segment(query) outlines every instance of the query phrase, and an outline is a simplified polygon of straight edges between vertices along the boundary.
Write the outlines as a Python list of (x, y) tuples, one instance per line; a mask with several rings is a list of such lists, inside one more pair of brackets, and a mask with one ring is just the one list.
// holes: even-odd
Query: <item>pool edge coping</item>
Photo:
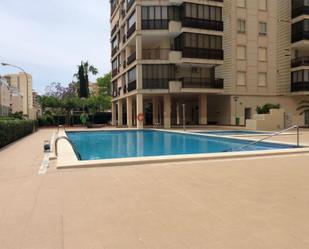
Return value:
[[(187, 161), (225, 159), (246, 158), (253, 157), (272, 156), (309, 153), (309, 144), (302, 143), (301, 145), (306, 147), (298, 148), (293, 148), (273, 150), (248, 151), (234, 152), (208, 153), (176, 155), (153, 156), (138, 157), (91, 160), (78, 160), (73, 149), (66, 141), (62, 140), (59, 146), (59, 156), (56, 165), (57, 169), (85, 168), (92, 167), (100, 167), (123, 166), (147, 164)], [(155, 129), (147, 128), (141, 130), (152, 130), (177, 133), (183, 134), (205, 136), (235, 139), (253, 141), (257, 141), (249, 138), (241, 138), (225, 136), (221, 136), (204, 134), (192, 133), (186, 131)], [(264, 143), (271, 143), (295, 146), (295, 144), (286, 142), (270, 140)], [(66, 131), (61, 131), (58, 133), (62, 136), (67, 136)], [(131, 129), (126, 128), (121, 130), (139, 130), (137, 129)], [(74, 130), (73, 132), (86, 131), (88, 130)], [(119, 130), (118, 128), (108, 130), (108, 131)], [(97, 129), (92, 131), (98, 131)]]

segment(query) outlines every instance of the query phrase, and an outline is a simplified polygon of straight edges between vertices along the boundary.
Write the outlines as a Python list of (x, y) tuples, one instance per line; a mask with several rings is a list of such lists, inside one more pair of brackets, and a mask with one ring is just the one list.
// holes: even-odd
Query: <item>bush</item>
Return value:
[(273, 104), (267, 103), (269, 104), (266, 104), (262, 106), (257, 106), (256, 110), (257, 114), (268, 114), (270, 113), (270, 109), (280, 109), (280, 104)]
[(24, 120), (14, 119), (16, 120), (9, 119), (5, 120), (1, 119), (0, 122), (0, 148), (23, 137), (27, 135), (32, 133), (35, 129), (35, 122), (31, 120)]
[(47, 114), (43, 115), (44, 116), (38, 118), (38, 122), (39, 126), (50, 126), (55, 125), (55, 120), (53, 116), (49, 114)]

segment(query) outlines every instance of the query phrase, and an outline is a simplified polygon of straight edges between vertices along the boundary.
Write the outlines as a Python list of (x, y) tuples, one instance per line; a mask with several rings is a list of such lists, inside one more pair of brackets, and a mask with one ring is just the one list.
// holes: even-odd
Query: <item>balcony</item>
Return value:
[(305, 56), (307, 57), (301, 57), (293, 59), (292, 59), (291, 63), (291, 67), (309, 66), (309, 56)]
[(118, 68), (114, 69), (112, 71), (112, 77), (115, 77), (118, 73), (119, 72)]
[(135, 2), (135, 0), (127, 0), (127, 12), (128, 12)]
[(296, 83), (292, 83), (291, 86), (291, 92), (296, 92), (309, 91), (309, 82), (298, 82)]
[(167, 19), (159, 19), (157, 20), (142, 20), (142, 30), (162, 30), (166, 29), (166, 31), (169, 27), (169, 20)]
[(292, 11), (292, 18), (295, 18), (302, 15), (309, 15), (309, 6), (299, 6), (301, 7), (293, 8)]
[(128, 92), (132, 91), (136, 89), (136, 80), (133, 80), (135, 81), (130, 81), (132, 82), (128, 83), (127, 90)]
[(127, 37), (126, 37), (128, 40), (130, 36), (135, 32), (136, 28), (136, 23), (135, 23), (128, 29), (127, 33)]
[(296, 42), (303, 40), (309, 40), (309, 31), (302, 31), (295, 33), (296, 32), (292, 32), (292, 41), (293, 43)]
[(167, 60), (169, 59), (169, 55), (170, 49), (163, 49), (159, 48), (161, 49), (143, 49), (142, 52), (142, 59), (145, 60)]
[(224, 85), (224, 83), (223, 79), (214, 79), (206, 78), (190, 77), (186, 77), (181, 79), (182, 83), (182, 88), (200, 88), (219, 89), (223, 89)]
[(118, 96), (117, 90), (113, 90), (112, 94), (112, 98), (113, 96), (114, 98)]
[(166, 78), (158, 78), (154, 79), (143, 79), (143, 89), (168, 89), (169, 87), (169, 83), (170, 79)]
[(192, 18), (184, 17), (182, 21), (182, 26), (185, 27), (195, 28), (211, 30), (219, 31), (223, 31), (224, 27), (223, 26), (223, 22), (221, 21), (206, 20), (202, 19)]
[(129, 65), (136, 60), (136, 51), (132, 53), (128, 56), (127, 61), (127, 65)]
[(224, 55), (223, 54), (223, 50), (219, 49), (213, 49), (195, 48), (184, 48), (180, 51), (182, 51), (182, 57), (185, 58), (191, 58), (206, 59), (219, 60), (223, 60)]
[(111, 55), (114, 56), (118, 51), (118, 46), (116, 46), (116, 47), (112, 49), (112, 51)]
[(117, 23), (113, 28), (111, 32), (111, 37), (112, 37), (118, 28), (119, 27), (119, 23)]

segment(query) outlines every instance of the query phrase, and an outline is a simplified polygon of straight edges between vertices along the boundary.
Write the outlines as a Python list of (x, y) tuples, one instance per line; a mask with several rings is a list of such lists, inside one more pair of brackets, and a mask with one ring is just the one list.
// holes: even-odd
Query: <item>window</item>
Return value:
[(238, 72), (237, 75), (237, 85), (243, 86), (246, 85), (246, 72)]
[(181, 50), (185, 47), (188, 48), (198, 48), (211, 49), (215, 49), (222, 50), (222, 37), (220, 36), (202, 34), (188, 33), (184, 33), (176, 38), (175, 39), (175, 49), (177, 50)]
[(142, 6), (142, 29), (167, 29), (168, 27), (168, 7), (166, 6)]
[(118, 67), (118, 61), (116, 58), (112, 63), (112, 69), (113, 71), (117, 69)]
[(246, 0), (237, 0), (237, 7), (244, 8), (246, 7)]
[(258, 86), (266, 86), (267, 84), (267, 74), (265, 73), (259, 73), (258, 76)]
[(258, 0), (259, 7), (259, 11), (260, 10), (266, 11), (267, 9), (267, 0)]
[(237, 22), (237, 28), (239, 33), (245, 33), (246, 31), (246, 24), (245, 20), (238, 19)]
[(135, 12), (129, 17), (128, 22), (128, 29), (129, 29), (134, 25), (136, 21), (136, 17)]
[(259, 35), (264, 36), (268, 35), (267, 34), (267, 23), (263, 22), (259, 22)]
[(267, 48), (263, 48), (261, 46), (258, 50), (258, 57), (259, 61), (267, 61)]
[(245, 60), (246, 58), (246, 46), (238, 46), (237, 49), (237, 59), (241, 60)]
[(222, 9), (221, 7), (211, 6), (199, 4), (189, 3), (185, 3), (185, 9), (184, 13), (186, 18), (191, 18), (205, 20), (222, 21)]
[(132, 82), (136, 80), (136, 67), (132, 68), (132, 69), (128, 71), (128, 83)]

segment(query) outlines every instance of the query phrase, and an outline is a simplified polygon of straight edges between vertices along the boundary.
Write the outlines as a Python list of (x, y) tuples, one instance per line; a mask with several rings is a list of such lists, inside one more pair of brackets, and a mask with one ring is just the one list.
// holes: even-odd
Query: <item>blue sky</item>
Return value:
[[(33, 88), (43, 94), (46, 85), (52, 82), (60, 82), (65, 85), (72, 80), (77, 65), (82, 60), (87, 60), (98, 68), (100, 75), (107, 73), (110, 69), (109, 16), (109, 0), (0, 0), (0, 21), (1, 25), (0, 44), (0, 62), (5, 62), (21, 66), (33, 76)], [(8, 68), (0, 66), (0, 75), (16, 71)]]

